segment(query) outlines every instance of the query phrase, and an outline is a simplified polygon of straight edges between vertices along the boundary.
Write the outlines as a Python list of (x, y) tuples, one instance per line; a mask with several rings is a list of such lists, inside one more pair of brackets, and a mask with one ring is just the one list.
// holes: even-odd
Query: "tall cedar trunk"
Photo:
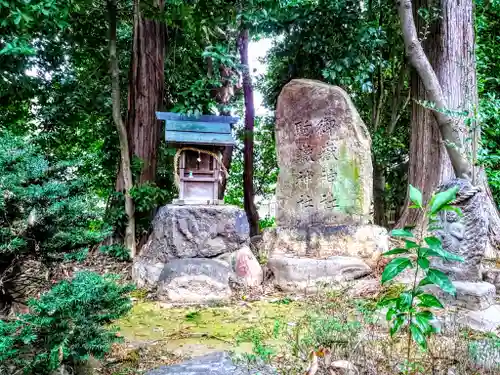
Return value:
[[(142, 169), (136, 183), (142, 183), (150, 181), (155, 181), (156, 177), (158, 148), (161, 137), (161, 122), (156, 119), (156, 112), (162, 108), (164, 93), (164, 68), (165, 46), (165, 27), (160, 21), (147, 19), (142, 15), (139, 0), (134, 0), (134, 20), (132, 53), (130, 67), (128, 93), (128, 107), (127, 126), (131, 148), (132, 156), (139, 158), (142, 164)], [(154, 5), (160, 12), (164, 7), (164, 0), (155, 0)], [(123, 181), (120, 173), (117, 185), (117, 190), (121, 190)]]
[(250, 227), (250, 235), (253, 236), (259, 233), (259, 220), (258, 213), (254, 201), (253, 166), (254, 157), (253, 153), (254, 149), (254, 119), (255, 115), (252, 83), (249, 69), (248, 56), (249, 33), (247, 28), (240, 32), (239, 41), (239, 48), (241, 63), (243, 66), (243, 86), (245, 109), (244, 153), (244, 206)]
[(121, 157), (121, 167), (123, 178), (123, 182), (125, 193), (125, 209), (128, 220), (125, 232), (124, 245), (129, 250), (132, 260), (136, 255), (134, 203), (130, 194), (130, 190), (133, 185), (130, 158), (130, 153), (126, 127), (121, 116), (120, 98), (119, 68), (116, 49), (117, 25), (117, 19), (116, 0), (108, 0), (107, 2), (110, 21), (109, 34), (110, 67), (112, 87), (112, 107), (113, 119), (116, 126), (119, 137)]
[[(441, 0), (441, 18), (433, 22), (422, 44), (426, 55), (440, 83), (447, 108), (454, 110), (462, 110), (469, 107), (477, 101), (474, 54), (474, 42), (472, 8), (472, 0)], [(423, 81), (414, 68), (411, 73), (411, 87), (412, 103), (410, 157), (408, 182), (423, 192), (425, 202), (440, 183), (455, 176), (454, 170), (443, 141), (435, 113), (416, 102), (424, 100), (435, 102), (426, 89)], [(423, 217), (421, 211), (408, 209), (408, 201), (397, 226), (421, 224)], [(425, 27), (424, 20), (416, 15), (416, 10), (420, 8), (430, 9), (436, 3), (432, 0), (413, 0), (414, 19), (418, 31), (422, 31)], [(463, 142), (465, 131), (463, 120), (455, 119), (454, 129), (460, 131), (459, 135)]]

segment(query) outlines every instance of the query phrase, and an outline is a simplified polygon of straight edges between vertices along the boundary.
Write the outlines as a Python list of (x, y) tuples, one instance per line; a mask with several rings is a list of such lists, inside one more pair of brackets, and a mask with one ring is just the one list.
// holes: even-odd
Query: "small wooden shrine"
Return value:
[(168, 145), (177, 149), (174, 161), (175, 176), (179, 191), (179, 198), (174, 200), (173, 204), (220, 204), (224, 202), (219, 200), (219, 193), (222, 182), (228, 175), (222, 163), (222, 152), (225, 147), (234, 145), (234, 140), (231, 133), (231, 125), (237, 122), (239, 118), (228, 116), (220, 116), (204, 115), (195, 117), (167, 112), (156, 112), (157, 118), (165, 121), (165, 138)]

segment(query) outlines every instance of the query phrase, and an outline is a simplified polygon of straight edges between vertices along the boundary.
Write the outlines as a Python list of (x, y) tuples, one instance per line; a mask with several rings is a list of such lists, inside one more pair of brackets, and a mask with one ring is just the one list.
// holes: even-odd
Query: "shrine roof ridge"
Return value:
[(166, 120), (185, 121), (195, 121), (208, 122), (233, 124), (239, 122), (239, 117), (229, 116), (205, 115), (186, 115), (178, 113), (168, 112), (156, 112), (156, 116), (158, 120), (163, 120), (168, 121)]

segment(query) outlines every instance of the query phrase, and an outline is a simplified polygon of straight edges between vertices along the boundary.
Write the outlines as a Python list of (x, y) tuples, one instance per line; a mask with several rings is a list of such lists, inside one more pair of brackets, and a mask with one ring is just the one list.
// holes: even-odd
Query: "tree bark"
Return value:
[[(397, 2), (399, 15), (401, 20), (404, 41), (408, 58), (415, 69), (422, 84), (425, 89), (427, 97), (435, 106), (436, 110), (432, 112), (438, 125), (447, 152), (456, 176), (463, 178), (472, 178), (471, 164), (464, 154), (464, 148), (463, 135), (458, 130), (463, 127), (454, 124), (459, 121), (444, 111), (463, 109), (466, 97), (464, 87), (473, 92), (477, 99), (477, 89), (475, 83), (474, 42), (472, 12), (472, 0), (441, 0), (441, 21), (436, 23), (436, 32), (431, 34), (432, 41), (442, 48), (433, 56), (432, 52), (427, 56), (418, 37), (416, 26), (414, 21), (412, 4), (411, 0), (402, 0)], [(427, 0), (423, 0), (422, 5), (430, 8)], [(420, 1), (416, 0), (417, 10)], [(457, 33), (461, 34), (459, 39)]]
[[(475, 69), (473, 5), (472, 0), (440, 0), (440, 17), (431, 27), (428, 37), (421, 44), (416, 30), (421, 28), (423, 22), (419, 18), (415, 26), (413, 11), (422, 7), (429, 9), (434, 3), (430, 0), (414, 0), (415, 9), (413, 10), (411, 0), (397, 1), (399, 15), (402, 23), (403, 35), (408, 57), (415, 70), (412, 74), (411, 84), (414, 101), (411, 120), (412, 132), (410, 152), (409, 183), (420, 189), (426, 201), (439, 184), (450, 178), (456, 177), (477, 179), (477, 184), (482, 186), (490, 197), (486, 208), (490, 218), (489, 233), (490, 243), (494, 246), (500, 245), (500, 218), (495, 204), (491, 196), (485, 174), (476, 172), (471, 160), (475, 157), (467, 157), (475, 148), (471, 143), (467, 143), (468, 131), (463, 117), (452, 116), (442, 110), (462, 111), (475, 109), (478, 99)], [(407, 205), (397, 226), (421, 224), (423, 217), (417, 210), (409, 210)], [(428, 100), (436, 105), (436, 110), (431, 111), (418, 104), (415, 100)]]
[(125, 192), (125, 209), (128, 220), (125, 232), (124, 245), (129, 250), (132, 260), (136, 254), (135, 229), (135, 214), (134, 203), (130, 194), (130, 190), (133, 186), (130, 158), (130, 152), (127, 131), (121, 115), (119, 73), (119, 69), (116, 46), (117, 30), (117, 19), (116, 0), (108, 0), (107, 2), (110, 21), (109, 34), (110, 67), (112, 87), (112, 108), (113, 120), (117, 129), (120, 145), (122, 178)]
[[(164, 93), (164, 69), (165, 47), (165, 26), (160, 21), (145, 18), (141, 12), (140, 0), (134, 0), (133, 42), (129, 76), (127, 127), (132, 156), (140, 159), (142, 168), (135, 182), (137, 184), (156, 180), (158, 146), (161, 138), (161, 122), (156, 119), (156, 112), (162, 108)], [(155, 0), (154, 5), (160, 12), (164, 7), (164, 0)], [(121, 190), (122, 184), (122, 177), (120, 172), (116, 190)]]
[[(471, 81), (471, 75), (464, 74), (464, 70), (456, 62), (466, 57), (465, 63), (471, 59), (468, 48), (473, 46), (473, 36), (461, 35), (462, 39), (455, 38), (455, 34), (464, 32), (466, 20), (460, 25), (450, 21), (462, 16), (456, 14), (464, 11), (463, 7), (452, 8), (456, 5), (449, 0), (442, 0), (442, 18), (430, 26), (429, 34), (424, 41), (420, 42), (416, 29), (421, 30), (425, 27), (424, 22), (420, 17), (416, 17), (417, 24), (414, 23), (411, 1), (405, 0), (398, 3), (398, 9), (402, 24), (405, 44), (411, 65), (415, 68), (411, 73), (411, 85), (412, 106), (410, 156), (408, 182), (422, 191), (426, 202), (440, 183), (455, 176), (454, 169), (445, 146), (447, 133), (441, 133), (439, 121), (446, 127), (453, 126), (453, 120), (440, 113), (425, 108), (417, 102), (427, 100), (435, 103), (438, 108), (444, 109), (448, 108), (453, 109), (463, 108), (465, 96), (463, 86), (467, 81)], [(406, 206), (399, 221), (398, 226), (421, 224), (424, 216), (418, 210), (408, 209), (409, 201)], [(430, 8), (432, 0), (415, 0), (415, 9)], [(457, 152), (463, 152), (463, 146), (460, 140)], [(445, 100), (443, 92), (450, 96), (449, 101)], [(476, 83), (469, 82), (470, 86)]]
[(258, 212), (254, 202), (254, 189), (253, 178), (254, 156), (254, 122), (255, 114), (252, 83), (249, 68), (248, 57), (249, 29), (244, 29), (240, 32), (238, 45), (240, 54), (241, 62), (243, 66), (243, 86), (245, 109), (244, 154), (244, 206), (249, 223), (251, 236), (259, 234), (259, 221)]

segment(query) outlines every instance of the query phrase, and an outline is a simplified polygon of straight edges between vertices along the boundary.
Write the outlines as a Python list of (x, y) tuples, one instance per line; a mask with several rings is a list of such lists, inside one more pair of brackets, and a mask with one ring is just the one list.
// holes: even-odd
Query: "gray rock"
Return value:
[(445, 293), (435, 285), (430, 285), (425, 288), (438, 297), (445, 304), (471, 310), (484, 310), (495, 304), (496, 291), (494, 285), (484, 282), (474, 282), (454, 281), (453, 284), (456, 289), (456, 296)]
[(159, 210), (152, 224), (153, 230), (142, 250), (141, 257), (147, 259), (149, 263), (166, 263), (171, 259), (194, 258), (210, 258), (235, 251), (249, 241), (249, 226), (244, 210), (234, 206), (222, 205), (205, 206), (201, 205), (166, 205)]
[(491, 268), (493, 269), (488, 269), (483, 271), (483, 281), (490, 283), (494, 285), (495, 285), (497, 292), (500, 292), (500, 269), (496, 268)]
[(495, 332), (500, 326), (500, 305), (493, 305), (486, 309), (481, 311), (468, 311), (457, 320), (459, 324), (481, 332)]
[(160, 367), (160, 368), (147, 372), (145, 375), (258, 375), (273, 375), (277, 374), (273, 369), (268, 366), (261, 365), (259, 366), (249, 366), (245, 364), (235, 363), (228, 353), (222, 352), (218, 352), (199, 357), (194, 358), (186, 362), (176, 365)]
[(227, 301), (231, 296), (231, 290), (229, 285), (229, 281), (232, 273), (229, 265), (223, 262), (211, 259), (175, 259), (165, 264), (161, 263), (148, 263), (144, 260), (137, 260), (134, 265), (133, 277), (136, 283), (140, 287), (151, 287), (156, 289), (157, 296), (160, 301), (184, 304), (197, 304), (218, 301)]
[(327, 259), (298, 258), (282, 256), (275, 256), (269, 259), (268, 266), (274, 276), (275, 285), (286, 291), (302, 291), (306, 290), (311, 291), (317, 290), (321, 285), (336, 284), (343, 281), (358, 279), (371, 273), (370, 267), (359, 258), (351, 257), (334, 256)]
[(448, 274), (452, 280), (481, 281), (481, 263), (485, 255), (488, 242), (488, 214), (486, 210), (487, 195), (481, 188), (473, 186), (467, 179), (453, 179), (438, 187), (438, 192), (445, 191), (454, 187), (459, 187), (456, 199), (452, 204), (462, 210), (462, 216), (452, 211), (441, 212), (438, 217), (438, 226), (443, 228), (435, 231), (435, 235), (441, 239), (444, 249), (449, 252), (464, 257), (464, 262), (446, 261), (437, 258), (433, 259), (433, 267), (437, 268)]

